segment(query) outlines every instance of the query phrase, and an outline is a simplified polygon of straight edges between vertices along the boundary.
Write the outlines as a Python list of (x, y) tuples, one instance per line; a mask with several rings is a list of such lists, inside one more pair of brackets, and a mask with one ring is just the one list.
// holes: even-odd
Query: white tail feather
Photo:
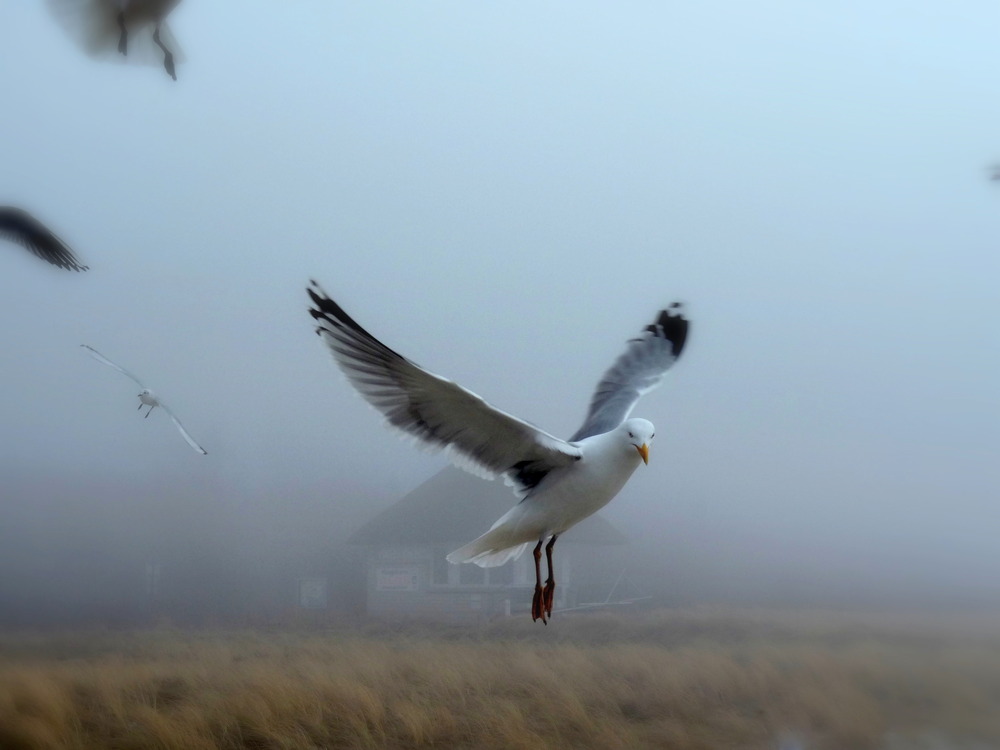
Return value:
[(498, 567), (520, 556), (530, 543), (509, 543), (509, 534), (507, 530), (503, 530), (499, 533), (494, 529), (449, 554), (446, 559), (453, 564), (467, 563), (471, 562), (481, 567)]

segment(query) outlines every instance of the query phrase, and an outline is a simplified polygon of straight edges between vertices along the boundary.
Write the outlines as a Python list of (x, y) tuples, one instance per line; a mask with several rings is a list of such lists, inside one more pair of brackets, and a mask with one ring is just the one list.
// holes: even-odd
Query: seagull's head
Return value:
[(638, 453), (641, 457), (644, 463), (648, 464), (648, 459), (649, 447), (655, 434), (655, 428), (653, 424), (647, 420), (639, 418), (633, 418), (625, 421), (620, 428), (629, 443)]

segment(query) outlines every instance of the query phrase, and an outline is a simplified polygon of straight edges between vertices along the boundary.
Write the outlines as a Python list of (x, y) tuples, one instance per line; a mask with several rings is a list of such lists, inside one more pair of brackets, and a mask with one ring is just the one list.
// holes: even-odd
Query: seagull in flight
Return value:
[(147, 43), (146, 34), (151, 29), (151, 41), (161, 50), (163, 67), (173, 80), (177, 81), (175, 60), (180, 58), (179, 48), (166, 23), (166, 18), (181, 0), (47, 0), (50, 9), (67, 32), (92, 56), (107, 55), (115, 50), (125, 58), (133, 51), (132, 59), (145, 63), (159, 61), (159, 57)]
[[(432, 450), (445, 450), (456, 465), (487, 479), (502, 476), (520, 500), (483, 535), (447, 555), (449, 563), (471, 562), (482, 567), (500, 566), (523, 553), (532, 542), (536, 577), (531, 618), (546, 623), (552, 612), (555, 584), (551, 553), (558, 536), (615, 498), (640, 463), (647, 463), (655, 429), (651, 421), (629, 417), (639, 397), (656, 387), (683, 351), (690, 326), (680, 303), (672, 303), (635, 337), (599, 381), (582, 426), (567, 440), (562, 440), (513, 415), (497, 409), (472, 392), (417, 365), (370, 335), (313, 281), (307, 291), (313, 303), (309, 311), (317, 324), (317, 331), (352, 386), (386, 418), (387, 425)], [(544, 544), (548, 576), (543, 588), (539, 563)]]
[(180, 421), (163, 401), (149, 389), (133, 374), (105, 357), (92, 347), (82, 343), (83, 348), (87, 349), (92, 357), (125, 375), (137, 383), (142, 390), (138, 395), (140, 402), (138, 410), (145, 406), (150, 406), (145, 415), (146, 419), (156, 406), (160, 406), (169, 416), (187, 443), (196, 451), (206, 456), (208, 452), (200, 446), (185, 429)]
[(88, 266), (80, 264), (68, 245), (33, 216), (25, 210), (10, 206), (0, 206), (0, 236), (21, 245), (42, 259), (54, 265), (68, 270), (81, 271), (88, 271)]

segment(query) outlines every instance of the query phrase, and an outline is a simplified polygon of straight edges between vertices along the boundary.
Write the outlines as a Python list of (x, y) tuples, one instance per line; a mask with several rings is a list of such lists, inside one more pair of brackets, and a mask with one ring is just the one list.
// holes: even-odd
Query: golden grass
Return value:
[(0, 749), (108, 747), (117, 749), (316, 748), (674, 748), (678, 750), (776, 748), (781, 737), (796, 737), (800, 747), (860, 750), (890, 747), (929, 747), (921, 737), (948, 738), (951, 747), (1000, 746), (1000, 620), (721, 610), (687, 610), (623, 618), (601, 614), (559, 617), (547, 628), (517, 619), (479, 628), (341, 627), (321, 632), (180, 631), (167, 628), (144, 631), (0, 636)]

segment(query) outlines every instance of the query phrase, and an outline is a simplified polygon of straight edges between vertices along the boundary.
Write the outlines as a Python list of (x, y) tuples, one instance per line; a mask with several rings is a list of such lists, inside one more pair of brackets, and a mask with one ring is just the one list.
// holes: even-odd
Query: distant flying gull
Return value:
[(208, 455), (206, 451), (190, 436), (179, 420), (167, 406), (133, 374), (105, 357), (88, 345), (82, 344), (83, 348), (87, 349), (92, 356), (99, 361), (115, 369), (130, 378), (139, 385), (142, 390), (138, 395), (140, 402), (138, 409), (145, 405), (150, 407), (145, 416), (147, 418), (154, 408), (158, 406), (162, 408), (172, 420), (183, 437), (192, 448), (203, 455)]
[[(551, 550), (559, 535), (608, 503), (622, 488), (641, 461), (647, 463), (655, 426), (645, 419), (628, 418), (638, 398), (658, 385), (684, 349), (689, 325), (678, 302), (663, 311), (627, 347), (599, 382), (583, 425), (567, 442), (499, 409), (455, 383), (421, 368), (371, 336), (313, 281), (308, 291), (314, 305), (309, 311), (340, 369), (363, 397), (386, 417), (388, 425), (428, 448), (446, 450), (455, 464), (486, 479), (501, 475), (521, 500), (483, 535), (446, 556), (450, 563), (472, 562), (482, 567), (499, 566), (520, 555), (533, 541), (536, 582), (531, 618), (545, 621), (552, 613), (555, 586)], [(542, 588), (540, 562), (544, 540), (549, 577)]]
[(42, 259), (61, 268), (78, 271), (86, 271), (88, 266), (80, 264), (70, 248), (63, 241), (29, 213), (19, 208), (8, 206), (0, 206), (0, 236), (21, 245)]
[[(176, 81), (175, 61), (181, 57), (178, 45), (166, 23), (166, 18), (181, 0), (47, 0), (50, 9), (67, 32), (93, 57), (106, 56), (116, 51), (131, 60), (145, 63), (162, 64), (172, 79)], [(157, 53), (149, 43), (150, 39), (163, 54)]]

